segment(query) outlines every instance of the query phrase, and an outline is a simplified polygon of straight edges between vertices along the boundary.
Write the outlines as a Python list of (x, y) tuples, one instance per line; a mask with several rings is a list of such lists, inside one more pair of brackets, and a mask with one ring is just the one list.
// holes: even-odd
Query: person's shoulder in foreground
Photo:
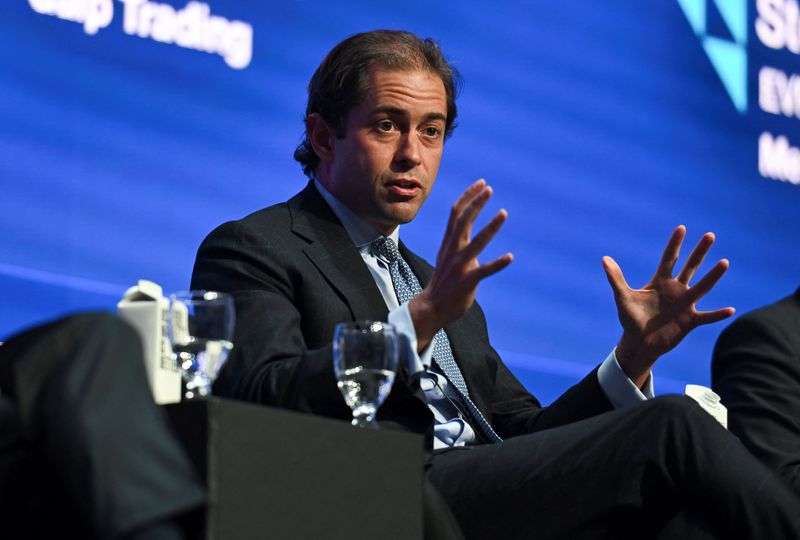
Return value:
[(800, 493), (800, 287), (794, 294), (777, 302), (742, 315), (722, 332), (715, 346), (712, 364), (712, 386), (728, 409), (730, 430), (761, 460), (776, 471)]

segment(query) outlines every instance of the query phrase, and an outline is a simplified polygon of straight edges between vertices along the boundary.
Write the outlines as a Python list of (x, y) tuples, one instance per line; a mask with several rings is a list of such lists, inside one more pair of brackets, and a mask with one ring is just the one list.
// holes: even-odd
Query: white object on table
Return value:
[(175, 362), (170, 344), (166, 334), (166, 318), (169, 302), (163, 295), (161, 286), (149, 280), (139, 280), (137, 285), (128, 289), (117, 306), (119, 316), (136, 328), (141, 337), (148, 380), (155, 402), (161, 404), (181, 402), (182, 387), (181, 374)]
[(699, 385), (688, 384), (685, 389), (685, 394), (694, 400), (705, 410), (710, 414), (727, 430), (727, 411), (726, 406), (722, 405), (720, 396), (715, 393), (709, 388)]

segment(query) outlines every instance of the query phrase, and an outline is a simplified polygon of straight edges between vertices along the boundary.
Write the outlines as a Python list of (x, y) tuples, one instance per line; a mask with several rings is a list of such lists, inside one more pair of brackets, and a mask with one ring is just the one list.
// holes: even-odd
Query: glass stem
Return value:
[(212, 390), (212, 382), (203, 372), (196, 372), (186, 383), (184, 397), (185, 400), (192, 400), (205, 399), (211, 396)]
[(353, 410), (353, 416), (352, 425), (360, 427), (365, 427), (378, 428), (377, 424), (374, 419), (376, 410), (372, 407), (366, 406), (362, 406)]

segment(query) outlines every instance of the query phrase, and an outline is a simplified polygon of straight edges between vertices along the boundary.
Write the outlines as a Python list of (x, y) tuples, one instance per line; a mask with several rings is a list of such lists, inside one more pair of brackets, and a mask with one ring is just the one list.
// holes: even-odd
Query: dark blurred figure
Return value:
[(174, 439), (148, 388), (139, 337), (132, 328), (111, 314), (81, 314), (40, 326), (13, 337), (0, 349), (0, 538), (9, 539), (178, 539), (190, 532), (180, 518), (191, 524), (202, 518), (190, 514), (203, 508), (205, 495), (183, 451)]
[(723, 331), (715, 347), (712, 365), (712, 385), (729, 411), (729, 429), (742, 440), (749, 450), (788, 482), (796, 492), (800, 493), (800, 393), (800, 287), (794, 294), (778, 302), (743, 315)]

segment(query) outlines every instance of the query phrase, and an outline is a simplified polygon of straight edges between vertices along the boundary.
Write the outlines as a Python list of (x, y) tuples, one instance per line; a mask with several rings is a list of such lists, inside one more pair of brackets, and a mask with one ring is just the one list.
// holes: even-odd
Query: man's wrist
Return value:
[(401, 341), (401, 350), (405, 359), (404, 365), (408, 368), (409, 375), (424, 371), (426, 365), (430, 365), (430, 358), (431, 354), (430, 347), (418, 351), (416, 331), (408, 309), (408, 304), (406, 303), (390, 311), (388, 315), (388, 322), (394, 326)]
[(425, 349), (431, 341), (441, 326), (435, 322), (435, 311), (431, 303), (426, 300), (424, 291), (419, 295), (412, 299), (408, 304), (409, 314), (413, 322), (417, 338), (417, 350), (421, 351)]
[(615, 349), (615, 353), (618, 364), (631, 381), (640, 389), (644, 387), (650, 376), (650, 369), (657, 359), (657, 355), (651, 353), (638, 341), (631, 338), (624, 332)]

